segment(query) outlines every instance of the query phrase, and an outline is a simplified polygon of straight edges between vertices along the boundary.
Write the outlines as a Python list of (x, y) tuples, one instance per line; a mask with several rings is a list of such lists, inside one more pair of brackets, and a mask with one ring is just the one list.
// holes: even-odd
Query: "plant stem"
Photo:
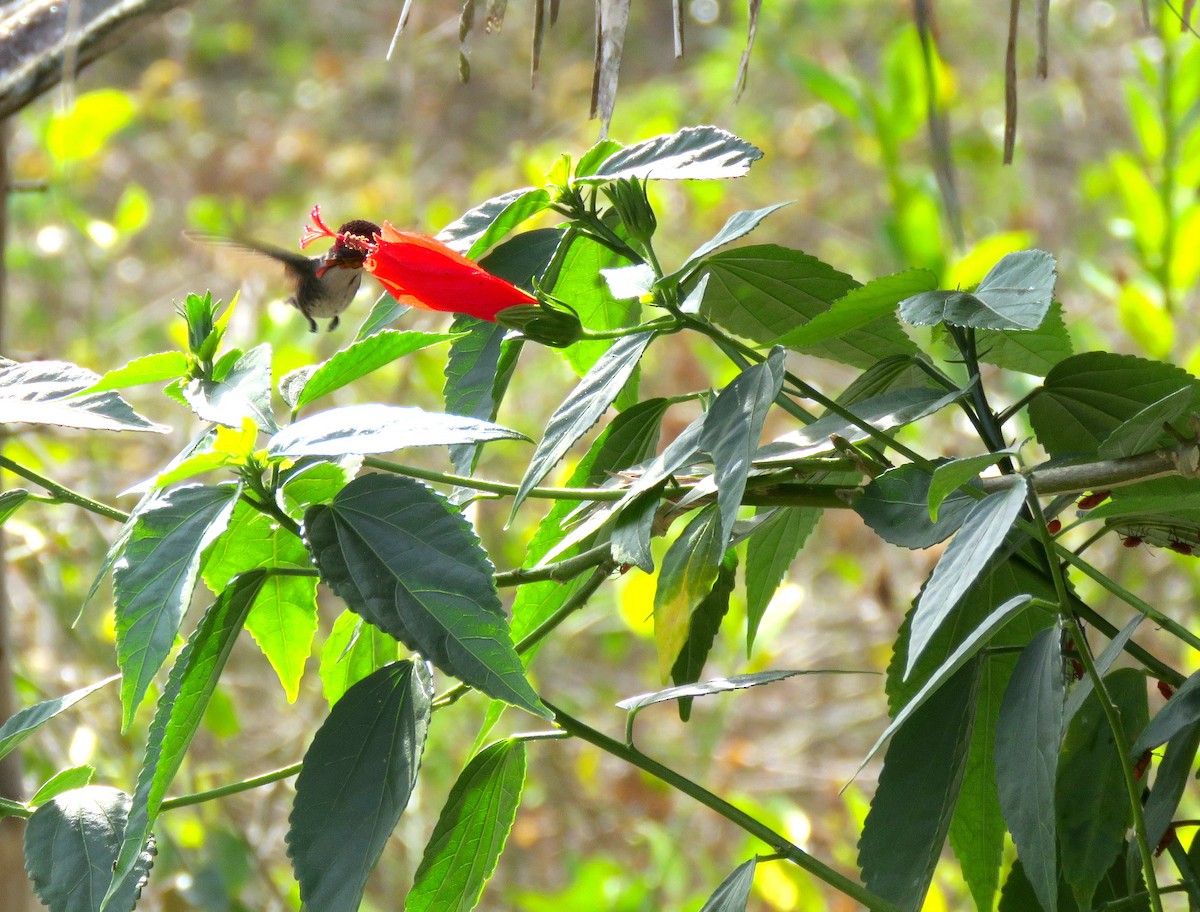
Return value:
[(224, 797), (267, 785), (298, 774), (303, 766), (301, 761), (288, 766), (247, 779), (203, 791), (164, 800), (160, 807), (160, 811), (166, 811)]
[(0, 468), (5, 468), (17, 475), (48, 490), (61, 502), (72, 504), (109, 519), (124, 523), (129, 519), (129, 514), (89, 498), (51, 480), (15, 462), (7, 457), (0, 455)]
[[(364, 459), (364, 465), (390, 472), (437, 483), (449, 484), (504, 496), (516, 495), (520, 485), (451, 474), (393, 462), (376, 457), (369, 456)], [(532, 498), (585, 501), (618, 501), (625, 495), (622, 490), (610, 488), (582, 488), (534, 487), (527, 495)]]
[(767, 844), (772, 850), (829, 885), (876, 912), (903, 912), (899, 907), (819, 861), (761, 822), (698, 784), (635, 749), (631, 748), (576, 719), (561, 709), (544, 700), (555, 716), (555, 721), (563, 730), (648, 773), (705, 806)]
[(538, 567), (528, 568), (520, 568), (496, 574), (495, 578), (497, 587), (508, 587), (544, 581), (566, 582), (589, 569), (611, 561), (611, 545), (606, 542), (572, 557)]

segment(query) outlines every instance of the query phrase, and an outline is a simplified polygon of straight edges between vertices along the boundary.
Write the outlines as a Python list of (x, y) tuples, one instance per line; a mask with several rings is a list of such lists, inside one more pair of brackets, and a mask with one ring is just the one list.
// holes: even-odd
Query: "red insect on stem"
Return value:
[(1058, 519), (1052, 519), (1047, 524), (1047, 529), (1051, 535), (1056, 535), (1062, 530), (1062, 522)]
[(1175, 692), (1175, 688), (1170, 684), (1160, 679), (1155, 682), (1159, 693), (1167, 700), (1170, 700)]

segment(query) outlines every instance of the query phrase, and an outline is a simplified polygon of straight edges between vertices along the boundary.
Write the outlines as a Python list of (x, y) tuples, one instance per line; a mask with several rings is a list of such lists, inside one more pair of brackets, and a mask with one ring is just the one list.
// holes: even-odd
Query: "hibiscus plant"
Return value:
[[(153, 829), (162, 812), (296, 776), (286, 842), (305, 909), (352, 912), (417, 783), (427, 731), (471, 689), (492, 699), (479, 740), (432, 833), (404, 908), (470, 910), (480, 898), (519, 810), (530, 739), (579, 739), (657, 779), (761, 840), (759, 853), (711, 883), (707, 909), (744, 909), (760, 864), (794, 865), (868, 909), (918, 910), (948, 839), (977, 907), (1062, 910), (1103, 905), (1157, 909), (1167, 888), (1200, 898), (1196, 858), (1172, 838), (1172, 824), (1200, 743), (1197, 683), (1132, 636), (1142, 621), (1156, 639), (1200, 648), (1196, 634), (1101, 571), (1089, 551), (1111, 555), (1121, 538), (1148, 553), (1200, 553), (1198, 382), (1178, 366), (1103, 352), (1074, 353), (1055, 292), (1056, 259), (1040, 249), (1008, 253), (971, 289), (942, 289), (935, 274), (918, 268), (862, 282), (804, 252), (770, 243), (736, 245), (780, 206), (738, 213), (681, 263), (661, 263), (648, 184), (740, 177), (762, 156), (752, 144), (714, 127), (696, 127), (626, 147), (609, 140), (556, 168), (549, 186), (515, 190), (472, 209), (432, 239), (385, 226), (371, 242), (367, 267), (387, 290), (351, 341), (330, 359), (273, 379), (270, 346), (228, 347), (229, 309), (200, 294), (186, 299), (187, 349), (144, 356), (102, 376), (60, 361), (0, 366), (2, 420), (112, 431), (162, 430), (133, 411), (116, 390), (156, 382), (196, 429), (191, 443), (146, 483), (128, 515), (6, 459), (32, 486), (0, 495), (5, 519), (29, 500), (54, 500), (122, 522), (94, 585), (111, 575), (123, 727), (165, 671), (136, 781), (47, 790), (2, 811), (26, 818), (27, 871), (50, 909), (130, 912), (153, 871)], [(853, 511), (886, 543), (937, 555), (896, 637), (872, 756), (887, 745), (853, 871), (816, 857), (767, 822), (641, 751), (634, 743), (634, 717), (649, 704), (672, 702), (686, 721), (696, 698), (770, 684), (816, 669), (775, 669), (712, 679), (704, 668), (716, 636), (744, 637), (749, 651), (774, 595), (825, 511)], [(316, 636), (325, 640), (321, 675), (333, 707), (294, 766), (199, 794), (167, 798), (236, 640), (248, 630), (292, 696)], [(651, 612), (662, 683), (622, 702), (627, 737), (604, 735), (618, 713), (537, 687), (536, 649), (620, 573), (657, 573)], [(322, 408), (322, 398), (399, 359), (430, 346), (447, 345), (443, 412), (371, 402)], [(504, 402), (526, 383), (521, 356), (537, 343), (561, 347), (580, 376), (535, 443), (497, 422)], [(650, 349), (669, 345), (690, 333), (736, 368), (729, 384), (640, 400), (638, 367)], [(510, 498), (512, 513), (550, 502), (520, 567), (497, 572), (463, 510), (478, 495)], [(103, 684), (22, 710), (0, 728), (0, 755)], [(481, 448), (533, 445), (523, 478), (500, 482), (474, 476)], [(953, 413), (974, 428), (975, 451), (945, 459), (929, 429)], [(828, 359), (859, 371), (841, 393), (826, 392), (803, 378), (810, 359)], [(412, 305), (457, 314), (445, 333), (395, 328)], [(446, 446), (453, 471), (434, 471), (394, 461), (398, 449)], [(318, 583), (346, 606), (334, 629), (318, 632)], [(524, 714), (530, 733), (487, 740), (501, 713)], [(214, 599), (192, 629), (179, 629), (200, 581)], [(721, 629), (736, 586), (745, 584), (745, 629)], [(563, 486), (544, 485), (569, 455), (576, 467)], [(664, 415), (695, 417), (661, 442)], [(1171, 697), (1151, 718), (1148, 680)], [(1007, 835), (1016, 843), (1016, 864), (1003, 863)], [(313, 238), (333, 235), (314, 211)]]

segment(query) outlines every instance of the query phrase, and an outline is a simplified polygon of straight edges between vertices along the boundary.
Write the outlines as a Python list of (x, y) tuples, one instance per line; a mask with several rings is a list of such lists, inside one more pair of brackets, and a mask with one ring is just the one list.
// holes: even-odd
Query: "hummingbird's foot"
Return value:
[(328, 326), (327, 331), (331, 332), (335, 330), (338, 326), (340, 322), (340, 316), (334, 316)]
[(311, 316), (305, 315), (305, 316), (309, 324), (310, 332), (314, 333), (318, 333), (318, 326), (315, 320)]

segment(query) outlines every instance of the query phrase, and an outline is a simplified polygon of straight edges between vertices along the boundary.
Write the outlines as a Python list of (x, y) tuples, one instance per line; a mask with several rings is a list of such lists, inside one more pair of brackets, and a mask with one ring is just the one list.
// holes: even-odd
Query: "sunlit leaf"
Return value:
[(79, 689), (60, 697), (46, 700), (17, 711), (0, 726), (0, 758), (5, 756), (48, 721), (97, 690), (116, 680), (119, 676), (113, 675), (98, 682)]
[(100, 379), (95, 373), (66, 362), (56, 361), (40, 361), (21, 363), (0, 359), (0, 423), (25, 423), (98, 430), (167, 432), (171, 428), (150, 422), (139, 415), (114, 391), (84, 393)]
[(150, 354), (135, 358), (123, 366), (106, 372), (87, 392), (95, 393), (144, 384), (169, 381), (186, 375), (188, 370), (187, 356), (179, 350)]
[(249, 417), (264, 431), (270, 433), (277, 429), (271, 409), (271, 346), (264, 343), (241, 355), (229, 371), (219, 380), (192, 380), (183, 387), (183, 394), (198, 417), (204, 420), (237, 428), (241, 426), (244, 418)]
[(744, 912), (748, 902), (754, 878), (757, 858), (752, 858), (737, 867), (718, 887), (705, 903), (699, 912)]
[[(689, 618), (687, 636), (671, 670), (671, 680), (679, 687), (685, 687), (699, 681), (721, 625), (730, 607), (730, 598), (736, 585), (737, 558), (731, 549), (723, 557), (716, 579), (707, 595), (696, 605)], [(692, 698), (697, 694), (683, 693), (677, 695), (679, 715), (682, 721), (687, 722), (690, 717)]]
[(675, 133), (657, 137), (620, 149), (605, 160), (588, 179), (614, 180), (619, 178), (688, 179), (705, 180), (738, 177), (747, 173), (752, 163), (762, 157), (762, 150), (720, 128), (709, 126), (687, 127)]
[(1041, 250), (1026, 250), (1007, 255), (998, 262), (971, 293), (959, 291), (930, 291), (920, 293), (901, 302), (899, 312), (902, 319), (913, 325), (934, 325), (944, 323), (957, 326), (981, 329), (1014, 330), (1034, 330), (1040, 325), (1051, 305), (1056, 277), (1056, 262), (1053, 256)]

